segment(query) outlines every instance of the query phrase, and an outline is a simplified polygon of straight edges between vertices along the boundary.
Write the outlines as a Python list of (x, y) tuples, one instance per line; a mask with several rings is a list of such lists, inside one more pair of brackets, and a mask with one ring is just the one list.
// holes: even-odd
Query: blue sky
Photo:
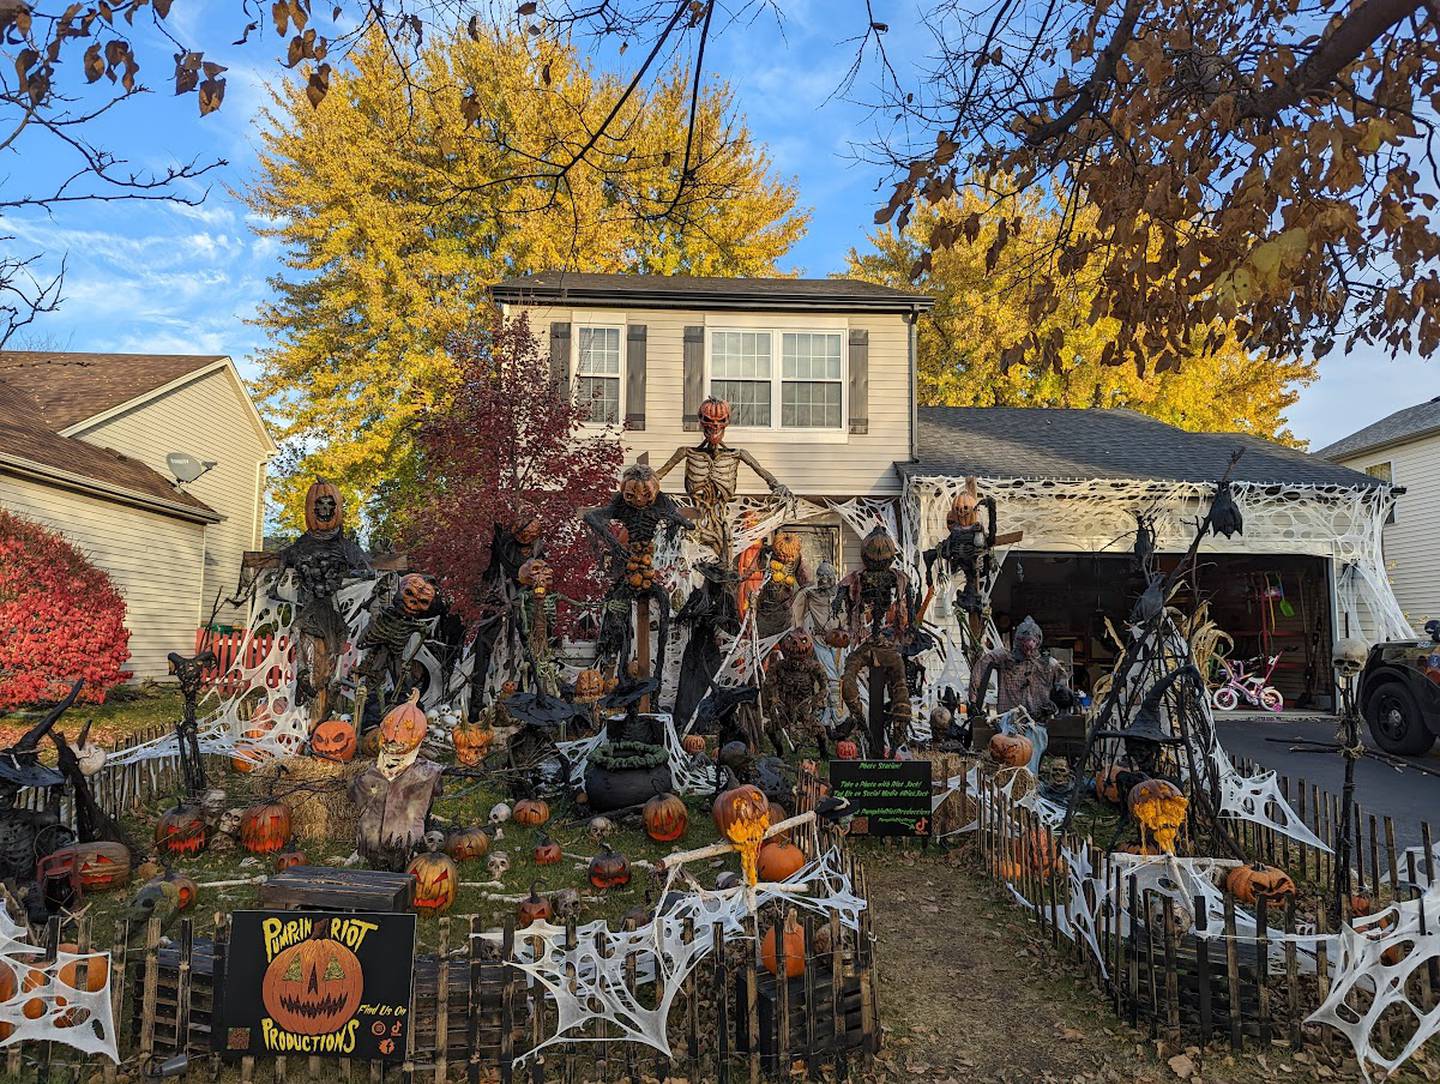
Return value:
[[(226, 44), (239, 36), (238, 5), (218, 1), (176, 0), (171, 16), (183, 39), (205, 41), (210, 57), (228, 65), (225, 107), (201, 120), (193, 96), (174, 98), (169, 93), (164, 47), (142, 54), (142, 76), (157, 92), (121, 108), (95, 137), (104, 145), (124, 148), (133, 165), (154, 168), (192, 159), (227, 158), (228, 164), (208, 174), (209, 195), (199, 208), (154, 204), (75, 205), (48, 216), (31, 214), (4, 220), (19, 245), (68, 260), (64, 306), (23, 332), (20, 343), (59, 349), (231, 354), (247, 371), (261, 335), (245, 322), (268, 293), (266, 277), (279, 269), (275, 243), (252, 235), (246, 212), (229, 190), (243, 186), (254, 170), (252, 118), (265, 98), (265, 82), (280, 77), (274, 34), (236, 50)], [(878, 121), (866, 109), (833, 96), (855, 55), (852, 39), (865, 25), (864, 6), (852, 0), (784, 0), (783, 37), (767, 13), (748, 26), (729, 26), (711, 49), (709, 66), (729, 79), (755, 136), (769, 147), (778, 171), (797, 180), (802, 203), (812, 209), (811, 228), (784, 263), (815, 277), (843, 269), (849, 248), (862, 244), (880, 202), (881, 173), (856, 158)], [(1289, 413), (1293, 430), (1318, 446), (1435, 393), (1437, 364), (1359, 352), (1322, 361), (1322, 377)], [(911, 4), (874, 3), (876, 17), (888, 22), (887, 47), (899, 65), (925, 61), (929, 36)], [(22, 147), (22, 163), (9, 162), (0, 177), (53, 171), (59, 164), (48, 156)], [(865, 97), (863, 81), (854, 96)]]

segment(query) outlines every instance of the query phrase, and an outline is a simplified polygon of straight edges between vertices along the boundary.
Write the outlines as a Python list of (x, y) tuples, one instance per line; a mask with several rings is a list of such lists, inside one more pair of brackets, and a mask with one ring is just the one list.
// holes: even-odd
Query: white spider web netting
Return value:
[[(0, 992), (8, 995), (0, 1004), (0, 1048), (27, 1042), (49, 1040), (67, 1045), (85, 1053), (104, 1055), (119, 1064), (111, 1001), (111, 960), (108, 952), (78, 954), (59, 950), (53, 963), (44, 964), (42, 948), (28, 942), (29, 931), (13, 922), (0, 906)], [(86, 970), (83, 981), (80, 973), (82, 961)]]
[[(600, 1037), (586, 1032), (601, 1020), (614, 1028), (604, 1039), (645, 1043), (667, 1056), (671, 1054), (667, 1029), (668, 1014), (689, 973), (714, 947), (712, 930), (719, 923), (724, 941), (747, 936), (746, 919), (758, 908), (777, 900), (826, 916), (837, 914), (843, 926), (854, 931), (866, 902), (854, 894), (839, 852), (832, 848), (781, 884), (759, 883), (752, 892), (744, 886), (728, 890), (705, 890), (680, 868), (672, 869), (661, 896), (663, 913), (633, 931), (611, 931), (603, 920), (577, 927), (575, 949), (566, 948), (566, 929), (541, 921), (516, 932), (515, 961), (557, 1006), (558, 1022), (555, 1032), (515, 1059), (518, 1064), (554, 1043), (600, 1041)], [(633, 958), (637, 982), (627, 981), (628, 960)], [(638, 987), (654, 985), (660, 979), (652, 996), (641, 997)], [(687, 923), (694, 932), (692, 941), (685, 938)], [(497, 933), (479, 934), (494, 942)]]
[[(694, 756), (684, 751), (672, 717), (667, 713), (653, 713), (653, 717), (659, 719), (663, 725), (664, 742), (669, 758), (669, 765), (675, 791), (680, 794), (693, 795), (713, 793), (716, 787), (717, 768), (702, 756)], [(609, 740), (603, 728), (597, 734), (584, 738), (558, 742), (557, 747), (571, 765), (570, 783), (575, 786), (582, 786), (589, 754)]]

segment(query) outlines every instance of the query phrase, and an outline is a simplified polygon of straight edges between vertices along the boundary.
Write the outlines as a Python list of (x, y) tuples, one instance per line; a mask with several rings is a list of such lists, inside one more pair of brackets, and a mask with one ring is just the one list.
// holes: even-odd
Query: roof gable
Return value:
[(28, 400), (33, 411), (51, 431), (64, 430), (167, 385), (187, 375), (225, 361), (224, 355), (107, 354), (101, 353), (33, 351), (0, 351), (0, 382)]
[(1370, 450), (1405, 442), (1412, 439), (1440, 432), (1440, 396), (1426, 402), (1400, 410), (1319, 450), (1316, 454), (1330, 460), (1337, 460), (1357, 455)]

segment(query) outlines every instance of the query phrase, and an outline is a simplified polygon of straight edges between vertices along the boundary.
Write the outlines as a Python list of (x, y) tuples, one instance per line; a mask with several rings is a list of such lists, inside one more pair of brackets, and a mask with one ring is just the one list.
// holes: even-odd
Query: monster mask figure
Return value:
[(1011, 649), (997, 648), (982, 655), (973, 668), (969, 696), (971, 718), (978, 718), (992, 671), (997, 675), (997, 711), (1002, 714), (1021, 705), (1037, 720), (1070, 703), (1070, 692), (1064, 666), (1057, 660), (1042, 653), (1043, 632), (1033, 618), (1027, 616), (1013, 634)]

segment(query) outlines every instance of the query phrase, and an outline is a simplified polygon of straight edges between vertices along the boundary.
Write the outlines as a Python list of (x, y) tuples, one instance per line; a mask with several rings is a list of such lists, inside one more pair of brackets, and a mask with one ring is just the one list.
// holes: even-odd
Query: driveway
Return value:
[[(1285, 741), (1333, 740), (1337, 723), (1333, 718), (1283, 716), (1215, 715), (1221, 744), (1234, 757), (1244, 757), (1290, 778), (1292, 791), (1299, 778), (1340, 795), (1343, 784), (1343, 761), (1337, 752), (1293, 752)], [(1356, 797), (1366, 814), (1389, 815), (1394, 821), (1398, 847), (1421, 845), (1420, 822), (1430, 822), (1433, 839), (1440, 843), (1440, 778), (1413, 771), (1398, 771), (1378, 761), (1363, 757), (1356, 765)], [(1440, 745), (1424, 757), (1404, 758), (1440, 771)], [(1362, 737), (1373, 748), (1367, 730), (1362, 726)], [(1384, 847), (1383, 825), (1379, 842)]]

